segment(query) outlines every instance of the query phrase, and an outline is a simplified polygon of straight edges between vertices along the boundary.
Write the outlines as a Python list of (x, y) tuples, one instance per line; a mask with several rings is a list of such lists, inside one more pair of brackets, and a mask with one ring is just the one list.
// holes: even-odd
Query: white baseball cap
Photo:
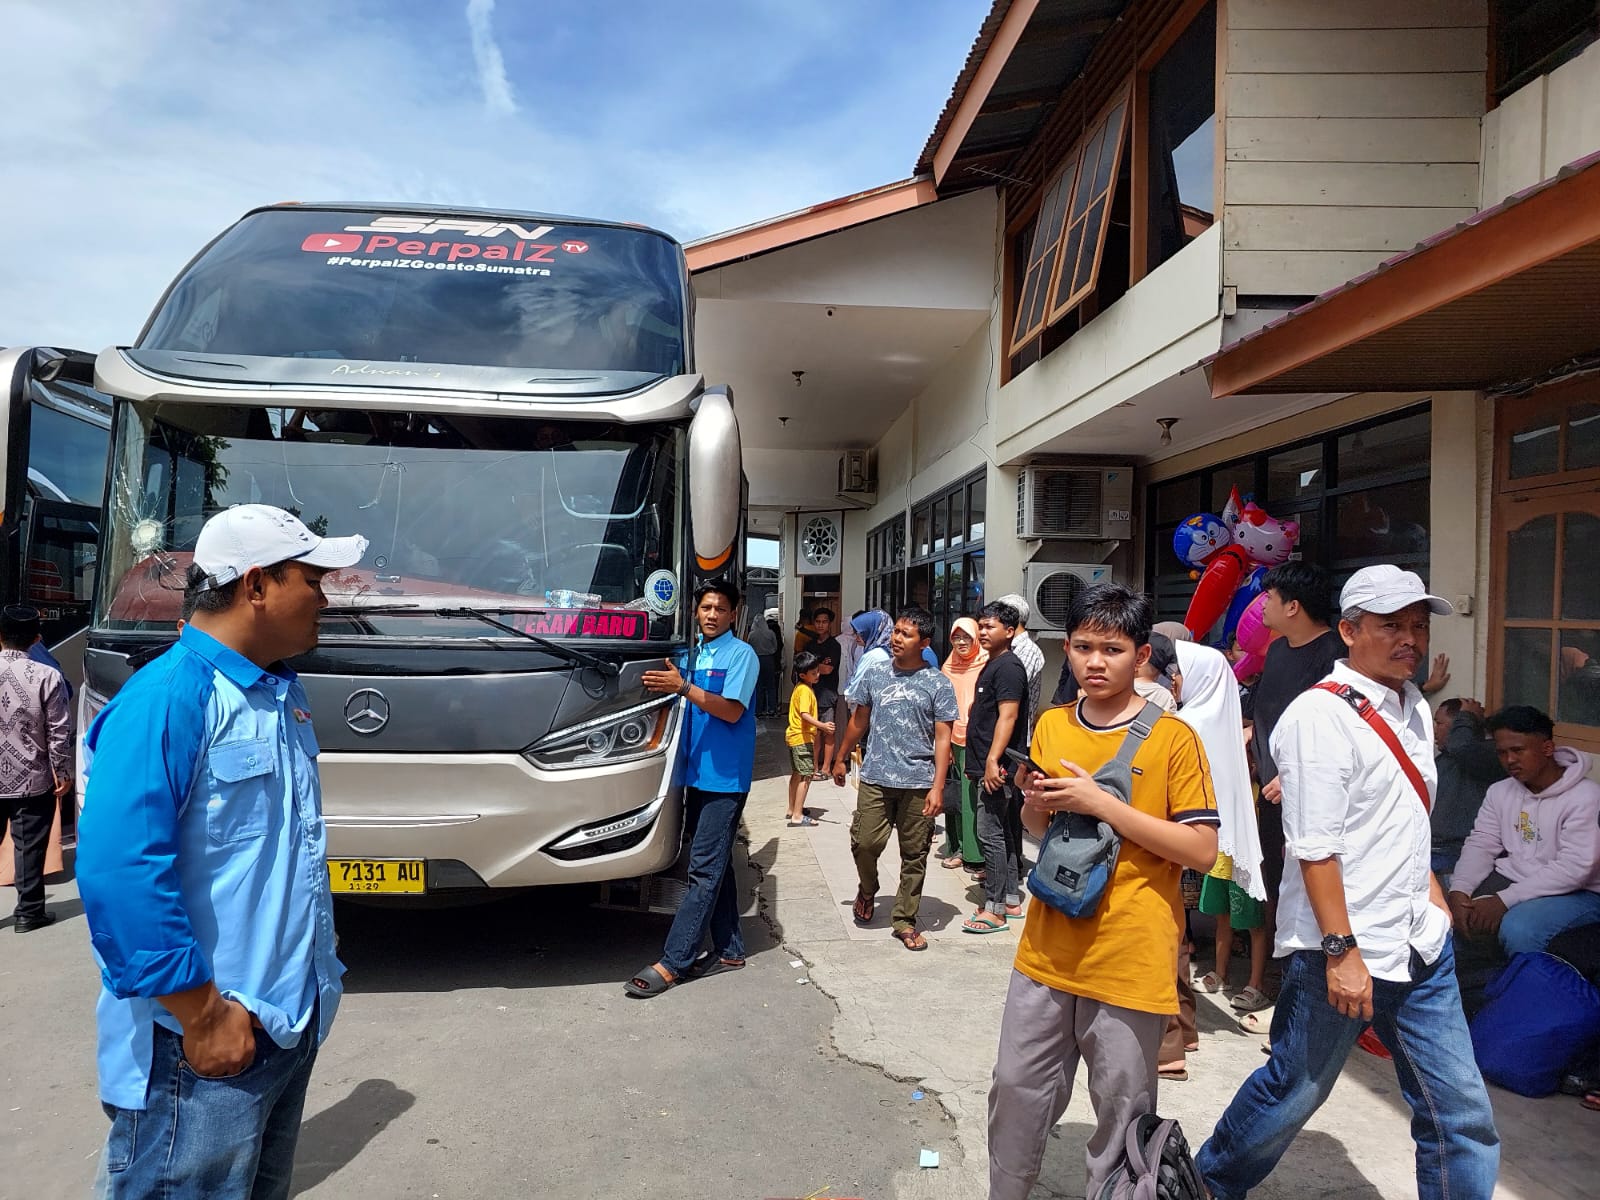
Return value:
[(201, 590), (219, 589), (241, 578), (252, 567), (271, 567), (290, 560), (328, 569), (350, 567), (358, 563), (368, 547), (368, 539), (359, 535), (335, 538), (317, 537), (294, 515), (277, 507), (259, 504), (241, 504), (217, 513), (204, 524), (196, 543), (193, 562), (209, 576)]
[(1433, 614), (1450, 616), (1454, 611), (1453, 605), (1441, 597), (1428, 593), (1418, 575), (1391, 564), (1383, 564), (1364, 568), (1352, 575), (1342, 590), (1340, 600), (1341, 611), (1356, 609), (1377, 614), (1391, 614), (1418, 603), (1426, 603)]

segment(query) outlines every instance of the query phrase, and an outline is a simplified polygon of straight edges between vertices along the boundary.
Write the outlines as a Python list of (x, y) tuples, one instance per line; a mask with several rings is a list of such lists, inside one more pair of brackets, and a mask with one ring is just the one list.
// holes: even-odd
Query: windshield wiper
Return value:
[(614, 677), (620, 676), (621, 669), (618, 665), (581, 650), (533, 634), (501, 621), (474, 608), (442, 608), (435, 611), (441, 616), (471, 618), (515, 636), (531, 641), (542, 649), (575, 663), (598, 671), (603, 674)]

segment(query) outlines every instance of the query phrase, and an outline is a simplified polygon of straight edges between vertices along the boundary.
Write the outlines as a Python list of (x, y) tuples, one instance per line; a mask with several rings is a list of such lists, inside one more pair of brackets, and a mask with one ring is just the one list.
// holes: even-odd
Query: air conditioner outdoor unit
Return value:
[(838, 462), (838, 494), (874, 493), (876, 487), (870, 450), (848, 450), (842, 454)]
[(1023, 467), (1018, 476), (1017, 535), (1026, 539), (1128, 540), (1132, 537), (1133, 470), (1131, 466), (1074, 466), (1050, 464), (1030, 464)]
[(1024, 593), (1032, 610), (1029, 630), (1046, 630), (1064, 632), (1073, 607), (1088, 588), (1112, 580), (1112, 571), (1109, 565), (1048, 562), (1033, 562), (1024, 565)]

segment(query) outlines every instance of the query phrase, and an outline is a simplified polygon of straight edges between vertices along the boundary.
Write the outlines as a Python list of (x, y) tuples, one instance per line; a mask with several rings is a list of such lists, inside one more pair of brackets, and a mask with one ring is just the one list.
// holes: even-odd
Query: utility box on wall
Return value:
[(1132, 538), (1133, 474), (1132, 466), (1069, 465), (1046, 463), (1029, 463), (1018, 474), (1017, 535), (1024, 539), (1122, 541)]

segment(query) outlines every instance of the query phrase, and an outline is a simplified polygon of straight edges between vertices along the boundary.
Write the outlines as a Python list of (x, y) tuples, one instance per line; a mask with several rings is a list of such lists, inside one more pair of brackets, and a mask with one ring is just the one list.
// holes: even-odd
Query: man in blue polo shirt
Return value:
[(316, 647), (325, 573), (360, 561), (366, 538), (318, 538), (290, 513), (264, 505), (241, 505), (212, 516), (199, 535), (186, 583), (185, 608), (194, 610), (176, 645), (137, 672), (99, 715), (84, 739), (90, 765), (76, 861), (80, 892), (103, 985), (98, 1004), (100, 1097), (112, 1123), (100, 1166), (98, 1194), (121, 1198), (160, 1196), (181, 1200), (279, 1200), (287, 1195), (311, 1064), (339, 1006), (343, 968), (336, 957), (314, 733), (306, 693), (282, 661)]
[[(688, 869), (689, 888), (678, 908), (660, 962), (643, 969), (624, 986), (627, 994), (641, 999), (658, 995), (685, 978), (742, 968), (745, 960), (731, 850), (753, 777), (756, 723), (751, 703), (759, 675), (759, 657), (730, 631), (741, 599), (737, 587), (727, 580), (713, 580), (696, 591), (696, 618), (701, 634), (687, 679), (683, 671), (689, 659), (643, 674), (644, 686), (655, 693), (681, 695), (686, 702), (685, 825), (691, 839)], [(713, 945), (704, 955), (698, 952), (708, 930)]]

